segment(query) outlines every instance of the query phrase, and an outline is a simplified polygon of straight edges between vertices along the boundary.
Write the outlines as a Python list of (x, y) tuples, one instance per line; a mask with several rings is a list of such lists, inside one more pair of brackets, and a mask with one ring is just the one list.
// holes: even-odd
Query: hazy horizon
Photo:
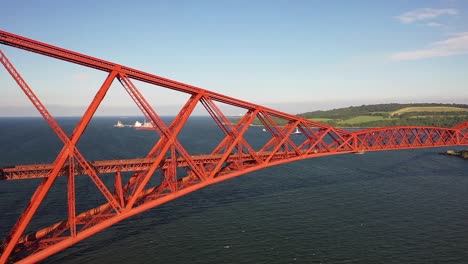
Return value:
[[(329, 110), (354, 106), (382, 104), (391, 104), (389, 103), (404, 104), (433, 103), (452, 104), (467, 104), (468, 99), (463, 99), (456, 100), (443, 100), (433, 101), (427, 100), (423, 101), (395, 100), (385, 100), (377, 102), (365, 101), (367, 102), (349, 102), (345, 101), (341, 102), (307, 102), (285, 103), (270, 103), (258, 104), (264, 106), (290, 114), (298, 114), (320, 110), (325, 111)], [(142, 112), (135, 106), (108, 107), (104, 106), (97, 109), (95, 116), (107, 117), (112, 117), (127, 116), (131, 117), (138, 116), (143, 116)], [(31, 105), (29, 106), (0, 106), (0, 117), (36, 117), (40, 116), (39, 112)], [(82, 116), (87, 106), (77, 106), (51, 105), (46, 107), (52, 115), (58, 117), (73, 117)], [(161, 116), (176, 116), (182, 105), (160, 105), (155, 107), (157, 113)], [(236, 116), (244, 113), (245, 110), (238, 108), (219, 106), (226, 116)], [(199, 104), (193, 112), (192, 116), (208, 116), (209, 114)]]

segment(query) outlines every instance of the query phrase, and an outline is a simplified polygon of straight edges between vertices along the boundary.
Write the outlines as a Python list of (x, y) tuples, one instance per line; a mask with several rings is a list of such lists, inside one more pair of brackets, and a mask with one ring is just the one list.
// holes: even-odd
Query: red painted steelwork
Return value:
[[(19, 165), (0, 169), (0, 180), (12, 180), (36, 178), (43, 179), (27, 207), (2, 244), (0, 262), (35, 263), (109, 227), (115, 223), (204, 187), (261, 169), (298, 160), (323, 156), (358, 152), (460, 145), (468, 145), (468, 121), (452, 128), (426, 127), (390, 127), (350, 132), (192, 86), (33, 40), (0, 30), (0, 43), (110, 73), (71, 135), (65, 133), (4, 54), (0, 50), (0, 61), (63, 143), (63, 149), (52, 164)], [(116, 77), (132, 99), (155, 129), (159, 139), (145, 158), (89, 162), (81, 153), (76, 145)], [(177, 138), (197, 104), (203, 106), (225, 136), (211, 153), (206, 155), (191, 155)], [(24, 232), (58, 176), (67, 176), (67, 191), (68, 213), (64, 220), (26, 235)], [(160, 117), (139, 91), (132, 80), (137, 80), (189, 94), (189, 99), (171, 124), (167, 125)], [(77, 215), (75, 205), (76, 199), (75, 182), (78, 175), (90, 177), (107, 202)], [(258, 149), (254, 149), (244, 135), (255, 119), (260, 120), (272, 138)], [(221, 103), (240, 108), (246, 112), (236, 124), (232, 124), (216, 103)], [(110, 173), (115, 173), (113, 192), (106, 187), (101, 178)], [(125, 172), (133, 174), (125, 184), (120, 175)], [(158, 186), (149, 183), (154, 177), (159, 180)], [(299, 130), (303, 136), (292, 135), (295, 129)], [(277, 122), (278, 118), (287, 124), (281, 127)]]

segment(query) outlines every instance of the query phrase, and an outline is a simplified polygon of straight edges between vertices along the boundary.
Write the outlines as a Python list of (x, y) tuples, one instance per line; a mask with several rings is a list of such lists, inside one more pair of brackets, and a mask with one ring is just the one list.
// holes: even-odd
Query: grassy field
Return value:
[(313, 119), (308, 119), (310, 120), (318, 122), (326, 122), (334, 119), (326, 118), (311, 118)]
[(384, 120), (384, 117), (382, 116), (358, 116), (349, 119), (340, 121), (339, 123), (348, 124), (352, 124), (352, 125), (356, 124), (360, 124), (369, 122), (376, 121)]
[(451, 107), (435, 106), (433, 107), (406, 107), (390, 113), (390, 116), (392, 116), (410, 112), (468, 112), (468, 109), (464, 108), (456, 107)]
[(339, 120), (328, 118), (313, 118), (308, 120), (310, 120), (318, 122), (328, 122), (334, 120), (338, 122), (338, 124), (349, 124), (353, 125), (354, 124), (358, 124), (375, 121), (383, 120), (385, 118), (382, 116), (370, 116), (364, 115), (366, 116), (359, 116), (344, 120)]

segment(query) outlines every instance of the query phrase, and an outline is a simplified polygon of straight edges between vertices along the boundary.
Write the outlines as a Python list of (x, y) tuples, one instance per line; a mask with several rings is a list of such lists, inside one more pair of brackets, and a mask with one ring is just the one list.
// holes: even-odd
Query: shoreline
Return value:
[(452, 150), (448, 150), (445, 152), (439, 153), (443, 155), (453, 156), (457, 156), (463, 159), (468, 160), (468, 150), (462, 150), (458, 151)]

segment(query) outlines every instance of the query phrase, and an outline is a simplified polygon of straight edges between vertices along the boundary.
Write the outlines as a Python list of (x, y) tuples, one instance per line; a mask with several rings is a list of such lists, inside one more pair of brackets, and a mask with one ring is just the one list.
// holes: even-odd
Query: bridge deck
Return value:
[[(132, 159), (106, 160), (94, 161), (90, 162), (94, 169), (100, 174), (122, 172), (135, 172), (148, 170), (151, 165), (155, 162), (156, 158), (136, 158)], [(54, 168), (54, 163), (48, 164), (35, 164), (19, 165), (0, 168), (0, 180), (14, 180), (25, 179), (42, 178), (47, 177)], [(221, 159), (224, 154), (216, 154), (212, 155), (201, 155), (191, 156), (192, 160), (197, 164), (217, 164)], [(230, 155), (226, 162), (234, 162), (240, 160), (245, 163), (247, 163), (255, 160), (251, 154), (243, 153)], [(293, 152), (278, 152), (273, 155), (273, 160), (285, 158), (297, 154)], [(187, 160), (182, 157), (177, 157), (177, 167), (183, 167), (188, 166)], [(172, 158), (168, 157), (162, 161), (162, 169), (167, 168), (172, 162)], [(59, 176), (66, 176), (69, 172), (68, 165), (67, 162), (61, 171), (60, 169)], [(260, 152), (256, 154), (261, 158), (265, 159), (271, 155), (271, 152)], [(75, 175), (84, 175), (85, 171), (80, 168), (75, 168)]]

